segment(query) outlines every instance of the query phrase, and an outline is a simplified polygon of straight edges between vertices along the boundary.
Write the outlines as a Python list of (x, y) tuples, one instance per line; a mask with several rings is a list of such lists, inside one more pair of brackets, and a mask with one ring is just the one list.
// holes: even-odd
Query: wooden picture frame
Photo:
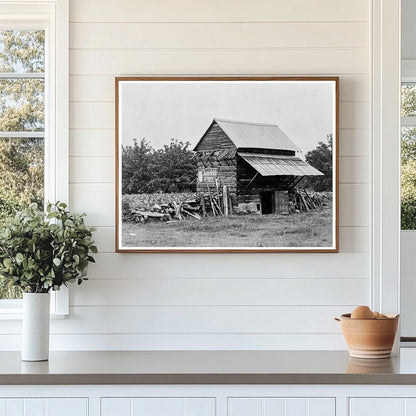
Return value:
[(285, 252), (338, 252), (339, 186), (338, 148), (339, 124), (339, 77), (334, 77), (115, 77), (116, 183), (116, 252), (248, 253)]

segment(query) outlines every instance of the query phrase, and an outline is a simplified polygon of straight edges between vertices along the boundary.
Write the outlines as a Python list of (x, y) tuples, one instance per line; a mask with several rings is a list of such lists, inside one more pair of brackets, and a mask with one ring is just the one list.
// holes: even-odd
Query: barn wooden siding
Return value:
[[(345, 345), (338, 324), (331, 318), (350, 311), (358, 304), (368, 304), (370, 254), (369, 125), (370, 48), (369, 0), (232, 0), (221, 2), (118, 0), (70, 0), (70, 205), (73, 210), (88, 213), (87, 222), (97, 227), (96, 238), (100, 253), (96, 257), (97, 263), (90, 268), (89, 281), (78, 287), (71, 287), (69, 319), (53, 320), (51, 324), (51, 345), (53, 349), (314, 349), (342, 349)], [(145, 75), (210, 75), (340, 75), (340, 254), (118, 254), (114, 252), (115, 230), (114, 199), (114, 76)], [(7, 350), (20, 348), (21, 324), (15, 321), (2, 321), (0, 328), (0, 349)]]
[(238, 203), (248, 203), (252, 202), (256, 203), (260, 203), (260, 190), (287, 190), (292, 191), (296, 180), (292, 177), (280, 176), (282, 177), (270, 176), (262, 176), (250, 165), (243, 159), (237, 155), (237, 199)]
[[(233, 158), (220, 158), (215, 155), (213, 155), (206, 158), (199, 157), (197, 164), (198, 171), (208, 168), (212, 168), (217, 170), (217, 177), (221, 185), (227, 185), (229, 193), (233, 206), (235, 206), (237, 202), (237, 169), (235, 157)], [(197, 179), (197, 193), (205, 193), (209, 191), (212, 192), (216, 189), (215, 183), (208, 183), (205, 181), (201, 182)]]
[[(233, 143), (219, 126), (214, 121), (204, 134), (200, 141), (195, 149), (198, 157), (197, 162), (198, 171), (202, 169), (210, 168), (217, 169), (219, 179), (222, 185), (227, 185), (233, 206), (236, 202), (236, 167), (235, 156), (226, 154), (222, 155), (217, 151), (230, 149), (236, 149)], [(197, 180), (197, 193), (206, 193), (211, 185), (211, 191), (215, 189), (215, 184), (208, 184)]]
[(203, 136), (197, 146), (195, 150), (198, 152), (203, 152), (215, 150), (220, 149), (230, 149), (235, 148), (234, 144), (216, 122), (213, 122), (212, 124)]

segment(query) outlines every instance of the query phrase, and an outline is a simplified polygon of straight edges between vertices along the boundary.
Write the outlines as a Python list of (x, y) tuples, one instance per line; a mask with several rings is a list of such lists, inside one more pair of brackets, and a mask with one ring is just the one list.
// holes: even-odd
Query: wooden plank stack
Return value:
[(314, 209), (322, 209), (323, 207), (321, 200), (318, 195), (312, 195), (305, 189), (295, 189), (293, 194), (291, 203), (292, 209), (296, 212), (308, 212)]

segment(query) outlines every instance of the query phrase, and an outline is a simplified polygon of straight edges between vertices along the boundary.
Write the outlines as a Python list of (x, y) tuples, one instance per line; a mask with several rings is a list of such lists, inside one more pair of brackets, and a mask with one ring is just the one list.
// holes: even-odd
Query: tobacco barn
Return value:
[(295, 155), (301, 151), (277, 125), (228, 120), (215, 118), (194, 148), (197, 155), (198, 165), (197, 192), (204, 193), (224, 189), (229, 195), (228, 199), (233, 211), (249, 207), (249, 211), (257, 211), (264, 214), (289, 212), (289, 202), (296, 189), (305, 177), (324, 175), (319, 171)]

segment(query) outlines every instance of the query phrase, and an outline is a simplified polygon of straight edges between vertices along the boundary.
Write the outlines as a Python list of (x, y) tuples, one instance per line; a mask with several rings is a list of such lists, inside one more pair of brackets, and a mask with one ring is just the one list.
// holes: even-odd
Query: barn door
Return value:
[(275, 211), (274, 210), (273, 191), (261, 191), (260, 195), (261, 197), (261, 212), (263, 215), (266, 214), (271, 214)]
[(281, 214), (289, 214), (289, 195), (288, 191), (275, 191), (275, 212)]

